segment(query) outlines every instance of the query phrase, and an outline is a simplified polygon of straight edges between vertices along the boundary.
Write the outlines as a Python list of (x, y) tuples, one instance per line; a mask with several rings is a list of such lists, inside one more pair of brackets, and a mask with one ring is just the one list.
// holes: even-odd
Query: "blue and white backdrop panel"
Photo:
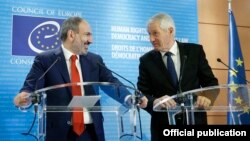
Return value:
[[(138, 75), (138, 58), (146, 52), (152, 49), (147, 33), (146, 24), (149, 17), (159, 12), (165, 12), (172, 15), (176, 23), (177, 34), (176, 35), (177, 40), (187, 42), (198, 42), (197, 0), (193, 0), (119, 0), (98, 1), (90, 0), (57, 0), (28, 0), (24, 1), (8, 0), (0, 0), (1, 7), (0, 12), (0, 50), (1, 54), (0, 59), (1, 63), (0, 74), (0, 130), (0, 141), (19, 141), (24, 140), (26, 141), (33, 140), (33, 138), (25, 138), (19, 133), (27, 131), (32, 121), (33, 115), (28, 115), (17, 110), (13, 105), (13, 97), (18, 93), (19, 89), (22, 85), (26, 75), (30, 68), (34, 58), (37, 53), (59, 47), (61, 43), (57, 34), (60, 30), (62, 21), (71, 16), (80, 16), (88, 20), (92, 27), (94, 39), (94, 43), (90, 46), (89, 50), (102, 56), (107, 66), (114, 71), (120, 74), (129, 80), (136, 84)], [(150, 115), (141, 109), (143, 140), (150, 140)], [(112, 135), (107, 135), (107, 140), (112, 140)], [(112, 127), (104, 127), (108, 130), (112, 130)], [(42, 28), (46, 25), (47, 28)], [(38, 30), (41, 33), (38, 35)]]

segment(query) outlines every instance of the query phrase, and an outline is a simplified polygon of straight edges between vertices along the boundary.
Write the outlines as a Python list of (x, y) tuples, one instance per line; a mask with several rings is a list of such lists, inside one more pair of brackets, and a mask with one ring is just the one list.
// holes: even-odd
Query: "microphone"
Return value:
[(134, 89), (136, 89), (135, 84), (134, 84), (129, 80), (117, 73), (113, 71), (108, 68), (103, 64), (98, 61), (97, 60), (97, 64), (102, 67), (115, 74), (126, 81), (132, 85)]
[[(221, 63), (225, 66), (230, 70), (237, 74), (237, 72), (226, 64), (219, 58), (217, 58), (217, 62)], [(239, 77), (248, 83), (250, 83), (248, 80), (239, 74), (238, 75)]]
[(183, 58), (183, 63), (180, 74), (179, 81), (179, 94), (181, 94), (181, 96), (179, 98), (181, 105), (182, 117), (178, 117), (177, 115), (177, 120), (178, 118), (182, 119), (183, 126), (184, 124), (185, 126), (185, 117), (184, 119), (185, 115), (185, 106), (184, 108), (185, 104), (184, 106), (185, 100), (184, 96), (182, 96), (182, 88), (181, 88), (183, 73), (184, 73), (184, 69), (187, 58), (187, 55), (184, 55)]
[[(133, 83), (129, 80), (117, 73), (113, 71), (108, 68), (103, 64), (98, 61), (97, 60), (97, 64), (102, 67), (115, 74), (126, 81), (132, 85), (135, 90), (136, 90), (136, 87), (134, 83)], [(144, 96), (141, 94), (137, 96), (140, 96), (137, 98), (140, 98)]]
[[(38, 82), (43, 78), (44, 78), (44, 77), (48, 72), (57, 62), (61, 60), (61, 58), (59, 55), (56, 59), (46, 70), (36, 81), (35, 90), (36, 91), (38, 86)], [(36, 93), (32, 93), (30, 97), (31, 97), (32, 104), (36, 104), (35, 105), (40, 103), (40, 95)]]
[[(48, 68), (38, 79), (37, 81), (41, 80), (47, 73), (57, 62), (61, 60), (61, 57), (59, 55), (57, 58)], [(36, 84), (36, 86), (37, 86), (37, 85)]]
[[(29, 132), (23, 133), (20, 134), (27, 136), (31, 136), (34, 137), (37, 141), (39, 140), (38, 137), (34, 136), (36, 135), (31, 134), (31, 131), (33, 128), (36, 120), (38, 108), (38, 104), (39, 104), (41, 100), (41, 96), (37, 93), (35, 92), (31, 94), (30, 96), (32, 104), (34, 104), (34, 112), (35, 112), (34, 116), (33, 121), (28, 131)], [(36, 81), (35, 87), (35, 91), (37, 90), (37, 87), (38, 83), (48, 72), (57, 62), (61, 60), (61, 57), (58, 56), (56, 59), (46, 70)]]

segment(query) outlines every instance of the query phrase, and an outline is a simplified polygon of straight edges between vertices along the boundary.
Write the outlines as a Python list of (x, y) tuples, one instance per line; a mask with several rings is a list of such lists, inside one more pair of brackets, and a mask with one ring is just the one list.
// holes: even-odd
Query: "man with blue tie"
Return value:
[[(218, 85), (218, 81), (215, 77), (209, 65), (204, 52), (202, 45), (190, 43), (182, 43), (175, 40), (175, 35), (176, 31), (174, 22), (171, 16), (167, 14), (163, 13), (158, 13), (148, 20), (148, 30), (150, 41), (154, 48), (150, 51), (145, 54), (140, 58), (139, 71), (138, 83), (137, 84), (140, 91), (147, 96), (148, 100), (147, 106), (145, 109), (152, 115), (151, 122), (151, 141), (160, 141), (160, 137), (163, 136), (163, 129), (166, 129), (168, 126), (168, 118), (166, 113), (162, 112), (157, 112), (153, 111), (153, 106), (162, 100), (178, 93), (178, 91), (187, 91), (204, 87)], [(203, 96), (198, 96), (196, 102), (197, 106), (204, 108), (208, 107), (213, 101), (213, 100)], [(206, 113), (195, 113), (195, 124), (207, 124), (207, 120)], [(172, 100), (171, 99), (161, 104), (161, 108), (167, 108), (175, 107), (178, 101)], [(177, 81), (181, 78), (179, 77), (182, 76), (182, 81)], [(185, 123), (180, 122), (179, 123), (177, 119), (178, 124), (185, 124)]]
[[(104, 64), (102, 57), (94, 53), (88, 52), (88, 47), (93, 41), (91, 28), (87, 21), (79, 17), (71, 17), (64, 21), (62, 26), (61, 33), (62, 46), (59, 48), (39, 54), (35, 58), (34, 62), (31, 69), (26, 78), (26, 80), (18, 95), (14, 99), (14, 104), (17, 106), (24, 106), (29, 104), (27, 97), (28, 93), (32, 92), (37, 89), (56, 85), (60, 84), (80, 82), (109, 82), (123, 85), (122, 84), (105, 66), (100, 66), (97, 62)], [(86, 112), (78, 114), (72, 113), (47, 113), (46, 133), (46, 141), (104, 141), (103, 118), (101, 113), (88, 113)], [(68, 105), (74, 95), (82, 95), (85, 93), (89, 93), (88, 90), (82, 87), (73, 87), (69, 90), (62, 89), (59, 93), (47, 94), (47, 105)], [(145, 96), (141, 98), (140, 107), (146, 107), (147, 101)], [(124, 103), (126, 96), (125, 94), (117, 99), (120, 103)]]

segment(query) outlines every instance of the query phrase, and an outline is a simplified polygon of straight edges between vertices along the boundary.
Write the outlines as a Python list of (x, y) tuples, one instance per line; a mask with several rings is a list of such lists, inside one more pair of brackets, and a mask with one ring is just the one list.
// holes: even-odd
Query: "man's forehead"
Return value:
[(83, 31), (81, 32), (87, 32), (91, 33), (92, 32), (91, 29), (90, 25), (86, 22), (81, 22), (80, 26), (79, 24), (79, 29)]

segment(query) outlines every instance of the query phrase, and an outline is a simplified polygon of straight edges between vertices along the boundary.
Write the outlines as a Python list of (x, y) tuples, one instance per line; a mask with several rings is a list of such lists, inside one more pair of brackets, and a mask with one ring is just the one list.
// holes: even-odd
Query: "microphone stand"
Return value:
[[(61, 57), (58, 56), (56, 59), (46, 70), (37, 80), (36, 82), (35, 89), (36, 91), (38, 88), (38, 83), (43, 77), (44, 79), (44, 77), (48, 72), (57, 62), (61, 60)], [(32, 94), (30, 95), (32, 96), (30, 96), (32, 100), (32, 104), (36, 105), (40, 104), (41, 100), (41, 97), (43, 97), (39, 94), (35, 92)], [(36, 113), (36, 110), (35, 111)]]
[[(141, 135), (141, 137), (137, 137), (136, 133), (137, 133), (136, 124), (136, 110), (134, 109), (137, 109), (139, 118), (139, 122), (140, 128), (141, 130), (140, 109), (137, 105), (139, 102), (141, 97), (143, 97), (142, 93), (141, 95), (139, 91), (137, 91), (135, 84), (134, 84), (129, 80), (117, 73), (113, 71), (108, 68), (103, 64), (98, 61), (97, 60), (97, 64), (102, 67), (115, 74), (126, 81), (126, 82), (130, 83), (133, 87), (134, 89), (134, 93), (135, 97), (132, 96), (132, 109), (133, 109), (132, 113), (132, 117), (134, 117), (133, 120), (133, 136), (135, 141), (136, 139), (137, 138), (138, 138), (142, 140), (142, 131), (140, 131)], [(126, 135), (124, 135), (119, 138), (122, 138), (124, 136)]]
[(20, 133), (23, 135), (28, 136), (28, 135), (34, 137), (37, 141), (39, 140), (38, 137), (30, 133), (34, 126), (36, 120), (39, 107), (40, 102), (41, 104), (42, 95), (41, 95), (35, 91), (38, 89), (38, 83), (47, 73), (57, 62), (61, 60), (61, 57), (58, 56), (56, 59), (46, 70), (36, 81), (35, 90), (29, 97), (30, 99), (31, 97), (31, 102), (34, 106), (34, 116), (33, 121), (28, 131), (29, 132), (24, 133)]
[(185, 117), (189, 115), (185, 115), (188, 114), (187, 109), (185, 107), (185, 100), (183, 95), (182, 94), (182, 90), (181, 86), (182, 78), (184, 71), (185, 64), (186, 62), (187, 56), (185, 55), (183, 59), (183, 63), (180, 76), (178, 85), (179, 87), (179, 92), (180, 98), (179, 96), (180, 101), (181, 105), (180, 103), (181, 108), (182, 118), (182, 124), (184, 125), (189, 124), (185, 122)]

